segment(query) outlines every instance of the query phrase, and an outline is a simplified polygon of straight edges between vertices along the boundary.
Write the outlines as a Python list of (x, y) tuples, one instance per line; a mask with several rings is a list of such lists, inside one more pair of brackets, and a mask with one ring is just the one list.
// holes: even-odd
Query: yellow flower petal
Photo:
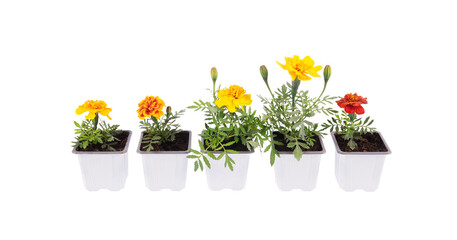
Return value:
[(106, 108), (98, 112), (103, 116), (109, 117), (108, 118), (109, 120), (113, 120), (112, 119), (108, 114), (113, 110), (110, 108)]
[(283, 69), (288, 71), (293, 81), (297, 78), (300, 80), (307, 81), (311, 79), (310, 75), (313, 77), (320, 77), (320, 76), (317, 72), (321, 70), (322, 70), (322, 66), (314, 66), (314, 60), (310, 58), (312, 57), (307, 56), (302, 59), (300, 59), (298, 55), (294, 55), (293, 57), (285, 57), (285, 59), (286, 63), (284, 65), (278, 62), (277, 62)]
[(86, 119), (94, 119), (96, 115), (96, 111), (90, 110), (88, 116), (87, 114)]
[(310, 68), (314, 66), (314, 61), (310, 58), (312, 57), (306, 56), (303, 60), (304, 65)]
[(241, 87), (236, 85), (232, 85), (227, 89), (220, 90), (217, 95), (219, 99), (214, 102), (219, 108), (225, 107), (232, 113), (236, 111), (236, 108), (241, 108), (242, 106), (249, 105), (252, 103), (251, 96), (250, 94), (245, 94), (246, 91)]
[(281, 68), (285, 69), (285, 65), (281, 64), (280, 62), (276, 61), (276, 62)]
[(82, 104), (81, 106), (79, 106), (76, 110), (76, 114), (79, 115), (80, 115), (87, 111), (87, 108), (86, 110)]

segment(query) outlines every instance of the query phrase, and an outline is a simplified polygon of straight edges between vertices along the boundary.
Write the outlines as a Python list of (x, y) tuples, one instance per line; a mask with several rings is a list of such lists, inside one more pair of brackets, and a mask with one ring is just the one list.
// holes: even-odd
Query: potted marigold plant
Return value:
[(100, 115), (106, 117), (111, 120), (109, 114), (113, 109), (107, 108), (107, 104), (103, 101), (97, 100), (88, 100), (76, 109), (76, 114), (80, 115), (87, 112), (86, 119), (82, 123), (74, 122), (75, 126), (76, 141), (73, 142), (73, 153), (78, 155), (84, 184), (86, 188), (91, 191), (95, 191), (101, 189), (107, 189), (115, 191), (119, 190), (123, 188), (128, 174), (128, 148), (131, 135), (131, 131), (120, 130), (118, 125), (111, 125), (100, 119)]
[(357, 116), (366, 113), (362, 105), (368, 103), (366, 98), (359, 96), (356, 92), (355, 94), (349, 93), (336, 102), (338, 106), (344, 109), (341, 114), (337, 114), (324, 124), (324, 129), (329, 129), (332, 135), (336, 150), (335, 167), (335, 174), (340, 187), (344, 190), (349, 191), (353, 191), (357, 189), (362, 189), (366, 191), (375, 191), (378, 187), (382, 171), (385, 158), (391, 152), (381, 133), (376, 131), (372, 126), (373, 120), (368, 117), (364, 119)]
[(331, 68), (327, 65), (324, 70), (324, 74), (323, 89), (318, 97), (311, 97), (308, 91), (299, 91), (299, 87), (302, 81), (308, 81), (316, 77), (321, 77), (318, 73), (322, 68), (322, 66), (315, 66), (313, 60), (308, 56), (302, 59), (296, 55), (292, 57), (285, 57), (285, 64), (277, 62), (281, 68), (288, 71), (293, 80), (283, 85), (274, 92), (270, 88), (268, 80), (268, 72), (265, 66), (260, 66), (260, 72), (272, 98), (260, 97), (264, 105), (265, 114), (264, 118), (270, 126), (272, 131), (270, 144), (265, 148), (265, 152), (270, 151), (270, 162), (273, 167), (274, 164), (276, 182), (279, 189), (286, 191), (294, 189), (300, 189), (305, 191), (309, 191), (315, 188), (318, 174), (321, 156), (326, 152), (322, 140), (323, 131), (319, 130), (319, 124), (312, 121), (312, 117), (318, 114), (332, 115), (337, 112), (326, 105), (330, 104), (334, 97), (327, 96), (323, 96), (331, 74)]
[(240, 190), (245, 187), (250, 156), (256, 147), (262, 146), (266, 137), (267, 130), (266, 126), (262, 120), (249, 106), (252, 102), (251, 97), (241, 86), (233, 85), (225, 89), (216, 88), (216, 83), (218, 75), (216, 68), (211, 68), (211, 75), (213, 83), (212, 97), (211, 101), (198, 100), (190, 108), (196, 111), (203, 111), (206, 117), (204, 127), (201, 136), (202, 139), (198, 141), (200, 150), (191, 149), (192, 154), (187, 157), (195, 160), (194, 165), (194, 170), (203, 169), (205, 164), (208, 185), (211, 190), (220, 190), (226, 188), (234, 190)]
[(185, 112), (183, 110), (173, 113), (171, 107), (167, 105), (165, 114), (163, 111), (165, 104), (163, 100), (158, 97), (148, 96), (138, 104), (139, 108), (137, 112), (140, 119), (140, 128), (144, 130), (141, 135), (137, 151), (142, 157), (145, 181), (147, 188), (154, 191), (164, 189), (181, 190), (185, 187), (187, 172), (187, 155), (191, 146), (191, 131), (182, 131), (179, 124), (175, 123), (178, 118)]

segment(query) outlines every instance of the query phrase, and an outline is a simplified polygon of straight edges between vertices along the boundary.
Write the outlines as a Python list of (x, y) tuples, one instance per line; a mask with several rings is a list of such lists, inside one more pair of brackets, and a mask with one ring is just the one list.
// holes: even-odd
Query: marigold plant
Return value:
[[(233, 171), (235, 161), (231, 158), (229, 153), (239, 153), (231, 148), (235, 145), (241, 145), (249, 150), (263, 145), (267, 135), (267, 131), (266, 126), (260, 117), (256, 115), (256, 111), (252, 111), (249, 106), (252, 102), (250, 94), (247, 94), (245, 89), (237, 85), (233, 85), (228, 88), (220, 90), (220, 86), (216, 91), (216, 83), (218, 75), (216, 68), (211, 68), (211, 77), (213, 81), (212, 101), (202, 101), (204, 100), (195, 101), (193, 105), (187, 108), (205, 112), (206, 119), (205, 128), (201, 135), (204, 141), (198, 140), (199, 144), (200, 150), (191, 149), (192, 154), (187, 157), (195, 160), (194, 165), (195, 172), (199, 169), (203, 170), (203, 165), (209, 168), (212, 168), (209, 159), (218, 160), (225, 158), (225, 166)], [(221, 151), (222, 153), (217, 156), (211, 151)]]
[(86, 116), (86, 120), (81, 123), (74, 121), (76, 127), (75, 132), (78, 136), (75, 137), (76, 141), (73, 142), (73, 146), (79, 150), (84, 150), (89, 148), (95, 150), (99, 149), (103, 151), (114, 151), (113, 146), (121, 140), (118, 137), (123, 131), (118, 129), (119, 125), (115, 125), (111, 126), (103, 121), (99, 121), (99, 115), (105, 116), (111, 120), (109, 114), (112, 110), (111, 108), (107, 108), (107, 104), (103, 101), (99, 100), (88, 100), (76, 109), (76, 114), (79, 115), (88, 112)]
[(145, 130), (142, 141), (143, 145), (142, 150), (149, 151), (156, 150), (154, 146), (157, 146), (167, 142), (173, 142), (175, 139), (177, 134), (181, 132), (180, 125), (174, 122), (183, 114), (185, 110), (173, 113), (169, 105), (166, 109), (166, 113), (162, 112), (165, 106), (165, 102), (158, 97), (148, 96), (138, 104), (139, 109), (137, 110), (138, 116), (142, 121), (140, 121), (140, 128)]
[(370, 116), (364, 119), (356, 117), (365, 113), (365, 111), (361, 104), (367, 104), (367, 98), (360, 96), (356, 93), (350, 93), (342, 97), (336, 102), (340, 108), (343, 108), (344, 110), (341, 115), (337, 114), (333, 117), (323, 124), (324, 129), (330, 129), (330, 132), (336, 131), (336, 134), (342, 134), (344, 139), (348, 141), (348, 145), (351, 150), (354, 150), (357, 146), (355, 140), (360, 139), (364, 133), (373, 132), (377, 129), (371, 126), (374, 120), (370, 120)]
[[(322, 113), (326, 115), (334, 115), (337, 111), (326, 105), (331, 103), (337, 97), (323, 96), (329, 79), (331, 75), (331, 69), (328, 64), (324, 70), (324, 84), (323, 89), (318, 97), (309, 97), (309, 91), (298, 91), (301, 81), (307, 81), (312, 79), (312, 77), (320, 77), (318, 71), (322, 70), (322, 66), (314, 66), (314, 61), (308, 56), (302, 59), (296, 56), (285, 58), (286, 62), (285, 64), (278, 63), (282, 69), (289, 71), (292, 81), (283, 85), (274, 92), (270, 88), (268, 80), (268, 69), (264, 66), (260, 66), (260, 73), (270, 93), (271, 98), (261, 97), (265, 111), (264, 118), (270, 126), (272, 131), (271, 136), (276, 137), (275, 130), (284, 137), (287, 148), (293, 150), (294, 157), (300, 161), (304, 150), (309, 148), (314, 145), (317, 136), (325, 135), (319, 128), (319, 124), (309, 120), (318, 113)], [(269, 145), (265, 148), (265, 152), (270, 151), (270, 164), (274, 164), (276, 156), (279, 156), (276, 146), (285, 144), (278, 141), (272, 140)]]

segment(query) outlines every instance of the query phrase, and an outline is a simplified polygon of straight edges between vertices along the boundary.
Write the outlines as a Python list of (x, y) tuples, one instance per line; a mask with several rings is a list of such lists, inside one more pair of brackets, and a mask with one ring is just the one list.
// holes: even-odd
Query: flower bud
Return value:
[(330, 65), (326, 65), (324, 69), (324, 79), (325, 83), (327, 83), (331, 75), (331, 69)]
[(211, 70), (211, 77), (214, 83), (217, 79), (218, 75), (218, 74), (217, 70), (214, 66)]
[(168, 114), (172, 112), (171, 106), (167, 106), (166, 111), (167, 115)]
[(263, 79), (267, 84), (268, 78), (268, 71), (265, 65), (261, 65), (263, 66), (260, 66), (260, 72)]

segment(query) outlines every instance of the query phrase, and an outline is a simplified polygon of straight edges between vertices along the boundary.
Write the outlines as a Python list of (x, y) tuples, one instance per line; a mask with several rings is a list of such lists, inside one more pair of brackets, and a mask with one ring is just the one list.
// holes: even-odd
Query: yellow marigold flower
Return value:
[(307, 56), (301, 60), (298, 55), (294, 55), (291, 59), (291, 57), (285, 57), (285, 61), (286, 61), (285, 65), (281, 64), (282, 63), (277, 62), (283, 69), (288, 71), (292, 78), (293, 81), (297, 78), (299, 78), (297, 79), (306, 81), (311, 80), (311, 78), (308, 74), (312, 76), (313, 77), (320, 77), (320, 76), (317, 72), (321, 70), (323, 66), (317, 65), (319, 66), (314, 66), (314, 61), (308, 56)]
[(219, 91), (217, 95), (217, 97), (220, 99), (215, 101), (215, 104), (220, 108), (224, 106), (231, 112), (235, 112), (236, 111), (236, 107), (240, 107), (240, 108), (246, 105), (250, 105), (252, 102), (251, 98), (251, 94), (245, 94), (246, 92), (242, 87), (235, 85), (231, 85), (228, 89), (224, 89)]
[(110, 108), (106, 108), (107, 104), (103, 101), (99, 100), (87, 100), (84, 104), (79, 106), (76, 110), (76, 114), (80, 115), (86, 112), (90, 112), (89, 113), (86, 117), (86, 119), (94, 119), (96, 115), (96, 113), (100, 113), (102, 116), (106, 116), (107, 117), (111, 120), (111, 118), (108, 114), (113, 110)]
[(158, 97), (148, 96), (138, 104), (139, 108), (137, 111), (138, 113), (138, 117), (143, 120), (144, 118), (148, 117), (153, 116), (157, 119), (159, 119), (164, 113), (162, 110), (165, 105), (164, 101)]

